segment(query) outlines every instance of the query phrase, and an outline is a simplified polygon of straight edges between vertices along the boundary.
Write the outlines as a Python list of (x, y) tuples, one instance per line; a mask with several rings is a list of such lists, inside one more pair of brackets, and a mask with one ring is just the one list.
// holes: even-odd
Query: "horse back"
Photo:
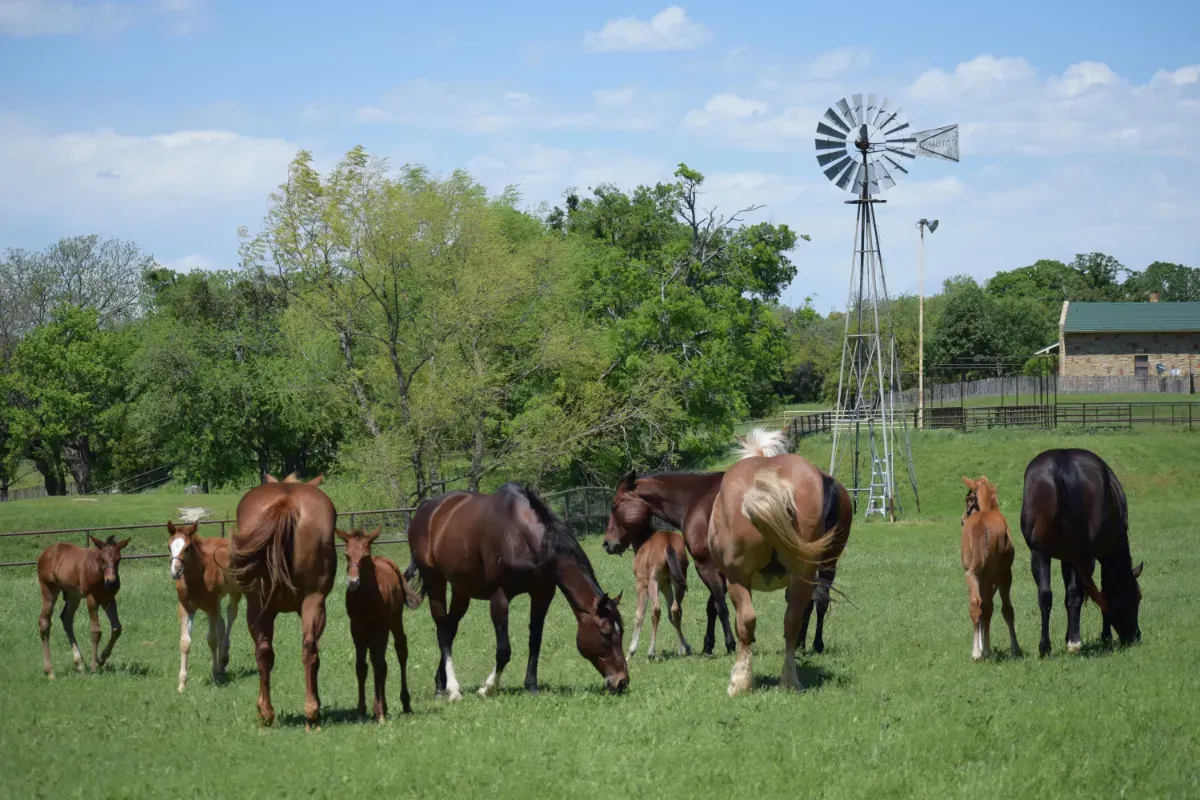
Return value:
[(997, 509), (972, 513), (963, 524), (961, 556), (964, 570), (980, 573), (989, 572), (999, 567), (1011, 567), (1015, 554), (1006, 518)]
[(1090, 451), (1071, 448), (1044, 451), (1032, 460), (1026, 469), (1021, 517), (1022, 534), (1030, 547), (1060, 560), (1075, 561), (1100, 557), (1122, 548), (1128, 551), (1126, 498), (1119, 481), (1103, 459)]
[(88, 559), (89, 549), (65, 542), (60, 542), (48, 546), (39, 557), (37, 563), (37, 571), (39, 581), (52, 587), (69, 591), (76, 594), (86, 593), (101, 577), (98, 570), (94, 570)]

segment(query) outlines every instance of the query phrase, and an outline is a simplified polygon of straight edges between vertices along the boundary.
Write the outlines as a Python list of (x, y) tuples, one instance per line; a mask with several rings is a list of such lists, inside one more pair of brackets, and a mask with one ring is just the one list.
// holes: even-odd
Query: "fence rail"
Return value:
[[(568, 525), (578, 536), (602, 532), (608, 517), (612, 490), (602, 487), (577, 487), (543, 495), (546, 502)], [(380, 524), (391, 537), (376, 539), (377, 544), (398, 544), (407, 542), (407, 532), (415, 507), (346, 511), (337, 513), (339, 525), (351, 529), (356, 528), (371, 529)], [(0, 540), (19, 538), (54, 537), (61, 539), (78, 536), (83, 545), (87, 547), (90, 535), (117, 531), (164, 530), (164, 523), (135, 523), (116, 525), (0, 533)], [(236, 519), (209, 519), (196, 522), (201, 526), (220, 526), (220, 537), (227, 537), (236, 526)], [(166, 558), (170, 554), (166, 552), (126, 554), (122, 559)], [(0, 561), (0, 567), (19, 567), (36, 565), (36, 560)], [(339, 541), (336, 546), (343, 549), (344, 545)]]

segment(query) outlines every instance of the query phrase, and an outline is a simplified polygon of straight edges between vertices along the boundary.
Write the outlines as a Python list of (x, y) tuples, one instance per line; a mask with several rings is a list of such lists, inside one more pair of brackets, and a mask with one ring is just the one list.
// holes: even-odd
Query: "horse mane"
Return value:
[(511, 482), (501, 487), (500, 492), (518, 495), (528, 503), (546, 532), (545, 542), (554, 558), (578, 566), (585, 578), (598, 595), (603, 597), (604, 593), (595, 575), (593, 567), (583, 548), (564, 522), (549, 508), (534, 489)]
[(761, 427), (755, 427), (743, 438), (737, 436), (739, 460), (754, 457), (771, 457), (788, 453), (787, 438), (783, 431), (770, 431)]

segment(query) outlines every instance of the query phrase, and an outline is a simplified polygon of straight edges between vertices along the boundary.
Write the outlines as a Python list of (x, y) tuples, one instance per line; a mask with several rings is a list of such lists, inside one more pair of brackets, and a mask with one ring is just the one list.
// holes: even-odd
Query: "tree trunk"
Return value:
[[(90, 449), (88, 437), (84, 435), (76, 438), (65, 444), (63, 448), (63, 458), (75, 482), (79, 495), (87, 494), (92, 490), (91, 475), (91, 467), (92, 453)], [(62, 493), (65, 494), (65, 480)]]
[(475, 423), (472, 461), (469, 474), (469, 491), (479, 491), (480, 480), (483, 472), (482, 467), (485, 454), (484, 419), (484, 414), (480, 413)]
[(258, 465), (261, 484), (266, 482), (266, 476), (269, 472), (270, 468), (270, 455), (269, 450), (265, 447), (255, 448), (258, 458)]
[(62, 474), (62, 469), (57, 458), (42, 454), (33, 456), (35, 468), (43, 476), (44, 486), (48, 496), (64, 496), (66, 492), (65, 481)]

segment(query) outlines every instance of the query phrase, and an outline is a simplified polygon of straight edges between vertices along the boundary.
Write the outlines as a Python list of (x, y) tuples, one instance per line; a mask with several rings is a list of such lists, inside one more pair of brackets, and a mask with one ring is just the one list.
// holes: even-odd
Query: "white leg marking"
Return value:
[(455, 673), (451, 658), (447, 657), (446, 662), (446, 685), (449, 699), (453, 701), (461, 700), (462, 698), (460, 686)]
[(179, 678), (178, 691), (182, 693), (184, 691), (188, 676), (187, 668), (191, 641), (191, 635), (194, 617), (194, 614), (185, 614), (181, 621), (181, 635), (180, 644), (181, 664)]
[(749, 649), (739, 645), (735, 663), (731, 673), (730, 683), (728, 689), (728, 695), (732, 697), (749, 691), (752, 686), (752, 672), (751, 655)]
[(976, 623), (974, 627), (974, 633), (972, 655), (972, 659), (977, 661), (983, 658), (984, 651), (983, 648), (982, 623)]
[(803, 691), (804, 688), (800, 681), (796, 666), (794, 649), (790, 647), (785, 647), (784, 659), (780, 682), (780, 685), (785, 688), (790, 688), (798, 692)]
[(486, 680), (483, 686), (478, 690), (478, 694), (482, 697), (489, 697), (495, 694), (499, 684), (500, 675), (494, 667), (493, 670)]
[(1081, 641), (1074, 641), (1068, 642), (1067, 647), (1068, 652), (1072, 654), (1078, 654), (1080, 651), (1081, 653), (1082, 645)]

